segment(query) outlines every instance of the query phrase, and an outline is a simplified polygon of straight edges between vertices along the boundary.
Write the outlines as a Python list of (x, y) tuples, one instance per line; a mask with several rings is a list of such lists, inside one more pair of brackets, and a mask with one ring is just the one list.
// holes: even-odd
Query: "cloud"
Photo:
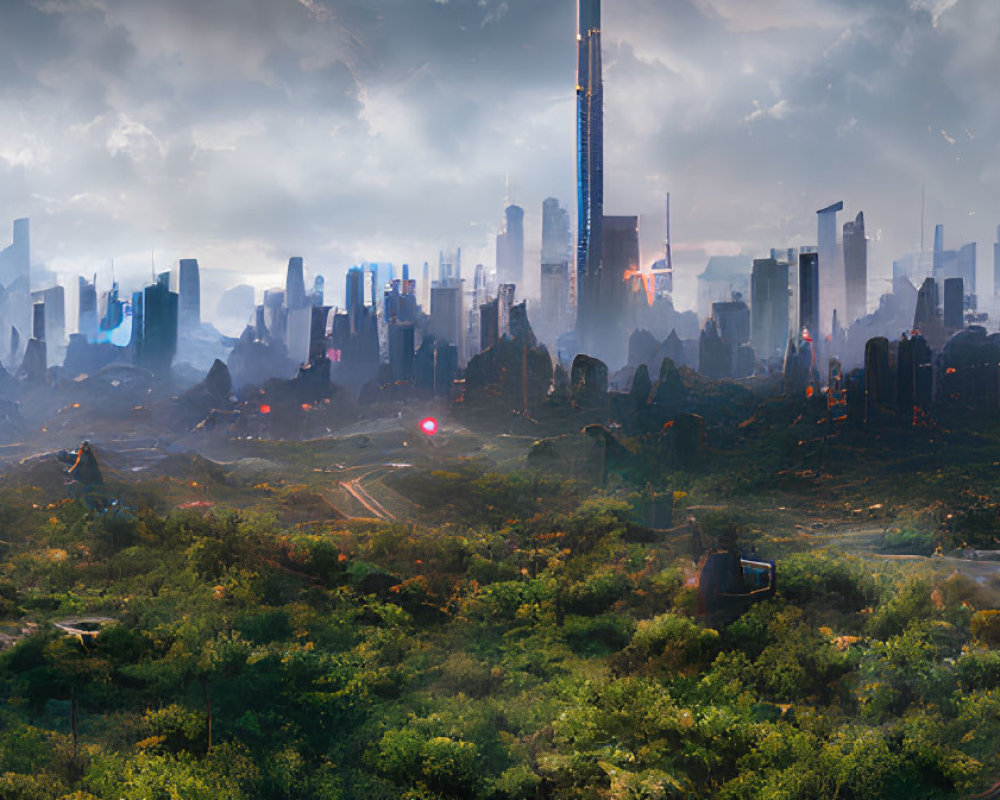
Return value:
[(782, 98), (770, 106), (765, 107), (757, 100), (752, 100), (755, 110), (744, 118), (744, 122), (751, 123), (757, 120), (767, 118), (778, 120), (785, 119), (791, 112), (787, 99)]
[[(572, 210), (575, 195), (574, 126), (574, 0), (30, 0), (4, 2), (0, 39), (0, 221), (30, 214), (38, 258), (86, 270), (115, 256), (120, 270), (148, 275), (148, 251), (205, 256), (205, 265), (271, 276), (294, 252), (338, 288), (344, 269), (362, 259), (417, 263), (460, 243), (472, 261), (492, 262), (492, 235), (501, 220), (505, 172), (511, 175), (515, 200), (528, 210), (529, 265), (536, 257), (541, 200), (553, 194)], [(606, 84), (606, 191), (609, 213), (640, 213), (645, 252), (653, 259), (661, 246), (663, 195), (672, 192), (674, 246), (684, 275), (700, 272), (707, 246), (756, 252), (815, 241), (815, 209), (840, 199), (884, 231), (879, 269), (914, 243), (921, 185), (927, 185), (927, 219), (947, 223), (949, 242), (993, 238), (1000, 188), (995, 142), (999, 140), (1000, 4), (935, 0), (618, 0), (605, 3), (603, 26)]]

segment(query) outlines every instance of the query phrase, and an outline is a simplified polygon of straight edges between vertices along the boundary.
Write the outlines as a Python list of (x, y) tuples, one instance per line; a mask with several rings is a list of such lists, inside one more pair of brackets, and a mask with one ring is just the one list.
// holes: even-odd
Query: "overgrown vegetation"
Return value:
[[(13, 490), (0, 499), (2, 532), (0, 603), (5, 628), (29, 633), (0, 654), (0, 798), (338, 798), (530, 800), (544, 798), (944, 798), (982, 791), (1000, 778), (1000, 627), (986, 588), (959, 576), (942, 579), (918, 565), (815, 552), (787, 556), (779, 563), (780, 594), (719, 631), (696, 618), (689, 549), (637, 527), (631, 506), (606, 497), (559, 504), (549, 497), (573, 497), (562, 484), (538, 477), (444, 473), (407, 476), (406, 487), (420, 503), (437, 503), (433, 524), (339, 521), (290, 529), (274, 515), (217, 509), (208, 514), (133, 510), (90, 511), (73, 499), (46, 506)], [(115, 619), (94, 639), (69, 636), (51, 623), (83, 615)], [(707, 514), (706, 529), (723, 518)]]

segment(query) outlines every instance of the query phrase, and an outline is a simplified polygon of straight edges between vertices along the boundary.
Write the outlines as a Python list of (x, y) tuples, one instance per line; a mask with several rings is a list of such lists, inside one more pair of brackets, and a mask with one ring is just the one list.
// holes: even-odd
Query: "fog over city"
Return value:
[[(526, 294), (536, 296), (542, 199), (557, 196), (575, 219), (574, 0), (74, 0), (5, 0), (0, 37), (0, 220), (31, 217), (34, 262), (63, 277), (94, 273), (139, 281), (182, 257), (197, 257), (203, 268), (245, 274), (259, 289), (280, 282), (289, 255), (302, 255), (311, 274), (323, 273), (338, 292), (347, 268), (363, 261), (434, 263), (441, 248), (463, 246), (465, 263), (491, 263), (509, 175), (510, 199), (526, 209)], [(892, 260), (920, 245), (921, 194), (925, 186), (927, 247), (936, 222), (945, 224), (949, 245), (974, 240), (989, 254), (1000, 215), (1000, 116), (995, 75), (1000, 74), (1000, 6), (988, 0), (620, 0), (604, 8), (606, 213), (640, 213), (644, 264), (660, 258), (664, 194), (671, 191), (678, 307), (693, 306), (694, 279), (710, 255), (766, 256), (770, 248), (815, 243), (815, 210), (843, 198), (850, 216), (863, 208), (871, 241), (869, 302), (888, 286)], [(982, 260), (982, 294), (992, 288), (987, 259)]]

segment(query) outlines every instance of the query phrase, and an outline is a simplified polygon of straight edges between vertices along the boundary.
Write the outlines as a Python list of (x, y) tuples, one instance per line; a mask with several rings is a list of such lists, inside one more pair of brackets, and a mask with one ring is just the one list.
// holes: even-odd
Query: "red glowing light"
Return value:
[(302, 402), (301, 407), (303, 411), (308, 411), (312, 408), (311, 404), (307, 403), (303, 403)]
[(439, 427), (437, 420), (432, 417), (423, 418), (419, 423), (419, 428), (424, 434), (431, 437), (437, 434)]
[(271, 413), (271, 406), (266, 404), (260, 405), (260, 413), (266, 415)]

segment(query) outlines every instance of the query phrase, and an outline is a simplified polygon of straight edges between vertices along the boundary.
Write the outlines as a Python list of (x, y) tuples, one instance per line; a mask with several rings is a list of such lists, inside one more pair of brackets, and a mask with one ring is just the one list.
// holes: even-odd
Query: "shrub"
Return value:
[(986, 610), (976, 612), (971, 618), (971, 633), (975, 639), (990, 647), (995, 647), (1000, 644), (1000, 610)]
[(568, 616), (563, 624), (563, 634), (567, 643), (573, 651), (580, 655), (596, 656), (609, 654), (617, 651), (627, 645), (634, 629), (634, 624), (627, 618), (611, 614), (594, 617)]
[(639, 671), (675, 673), (688, 672), (693, 673), (703, 671), (718, 654), (720, 647), (720, 637), (716, 630), (701, 627), (686, 617), (669, 613), (639, 622), (629, 645), (615, 661), (615, 667), (626, 672)]

